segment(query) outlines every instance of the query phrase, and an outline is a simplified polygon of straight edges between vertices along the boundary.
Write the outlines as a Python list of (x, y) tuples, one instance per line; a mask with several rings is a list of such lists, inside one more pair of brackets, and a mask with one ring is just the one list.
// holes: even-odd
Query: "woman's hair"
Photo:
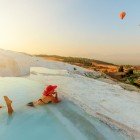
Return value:
[(27, 105), (27, 106), (34, 107), (34, 106), (33, 102), (29, 102)]

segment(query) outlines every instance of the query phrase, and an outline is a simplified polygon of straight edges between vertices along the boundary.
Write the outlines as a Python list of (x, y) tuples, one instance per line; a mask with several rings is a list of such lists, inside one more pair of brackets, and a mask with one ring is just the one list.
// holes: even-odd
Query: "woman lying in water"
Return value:
[(36, 101), (28, 103), (27, 105), (33, 107), (39, 105), (43, 105), (49, 103), (59, 103), (60, 101), (57, 96), (57, 92), (55, 92), (55, 89), (58, 87), (56, 86), (49, 85), (48, 88), (47, 86), (43, 93), (42, 97)]
[[(58, 87), (56, 86), (49, 85), (44, 91), (42, 97), (36, 101), (28, 103), (27, 105), (33, 107), (39, 105), (43, 105), (51, 102), (52, 103), (59, 103), (60, 101), (57, 96), (57, 92), (55, 92), (55, 89)], [(14, 111), (12, 107), (12, 101), (6, 96), (4, 96), (4, 99), (6, 103), (9, 116), (10, 114), (11, 116)], [(0, 108), (2, 108), (4, 107), (0, 105)]]

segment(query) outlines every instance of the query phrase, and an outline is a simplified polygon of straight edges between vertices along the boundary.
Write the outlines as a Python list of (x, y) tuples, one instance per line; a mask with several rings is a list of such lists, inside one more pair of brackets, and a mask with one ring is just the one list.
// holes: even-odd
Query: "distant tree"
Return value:
[(134, 73), (132, 68), (128, 69), (128, 71), (126, 73), (128, 76), (133, 74)]
[(118, 70), (118, 72), (124, 72), (124, 70), (123, 66), (120, 66)]

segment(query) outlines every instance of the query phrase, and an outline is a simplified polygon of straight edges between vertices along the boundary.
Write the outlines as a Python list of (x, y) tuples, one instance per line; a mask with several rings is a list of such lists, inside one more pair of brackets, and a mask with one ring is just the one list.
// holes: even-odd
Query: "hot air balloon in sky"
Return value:
[(120, 19), (122, 19), (122, 21), (125, 17), (126, 15), (126, 11), (125, 13), (124, 11), (119, 14)]

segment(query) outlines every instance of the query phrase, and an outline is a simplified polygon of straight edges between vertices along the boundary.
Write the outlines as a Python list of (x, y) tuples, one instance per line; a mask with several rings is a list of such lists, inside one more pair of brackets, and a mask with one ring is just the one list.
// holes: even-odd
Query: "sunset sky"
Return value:
[[(52, 54), (66, 56), (70, 56), (85, 57), (97, 59), (115, 63), (120, 64), (140, 64), (140, 0), (0, 0), (0, 48), (8, 50), (11, 50), (29, 53), (32, 54)], [(124, 20), (119, 19), (119, 12), (124, 11), (128, 14)]]

